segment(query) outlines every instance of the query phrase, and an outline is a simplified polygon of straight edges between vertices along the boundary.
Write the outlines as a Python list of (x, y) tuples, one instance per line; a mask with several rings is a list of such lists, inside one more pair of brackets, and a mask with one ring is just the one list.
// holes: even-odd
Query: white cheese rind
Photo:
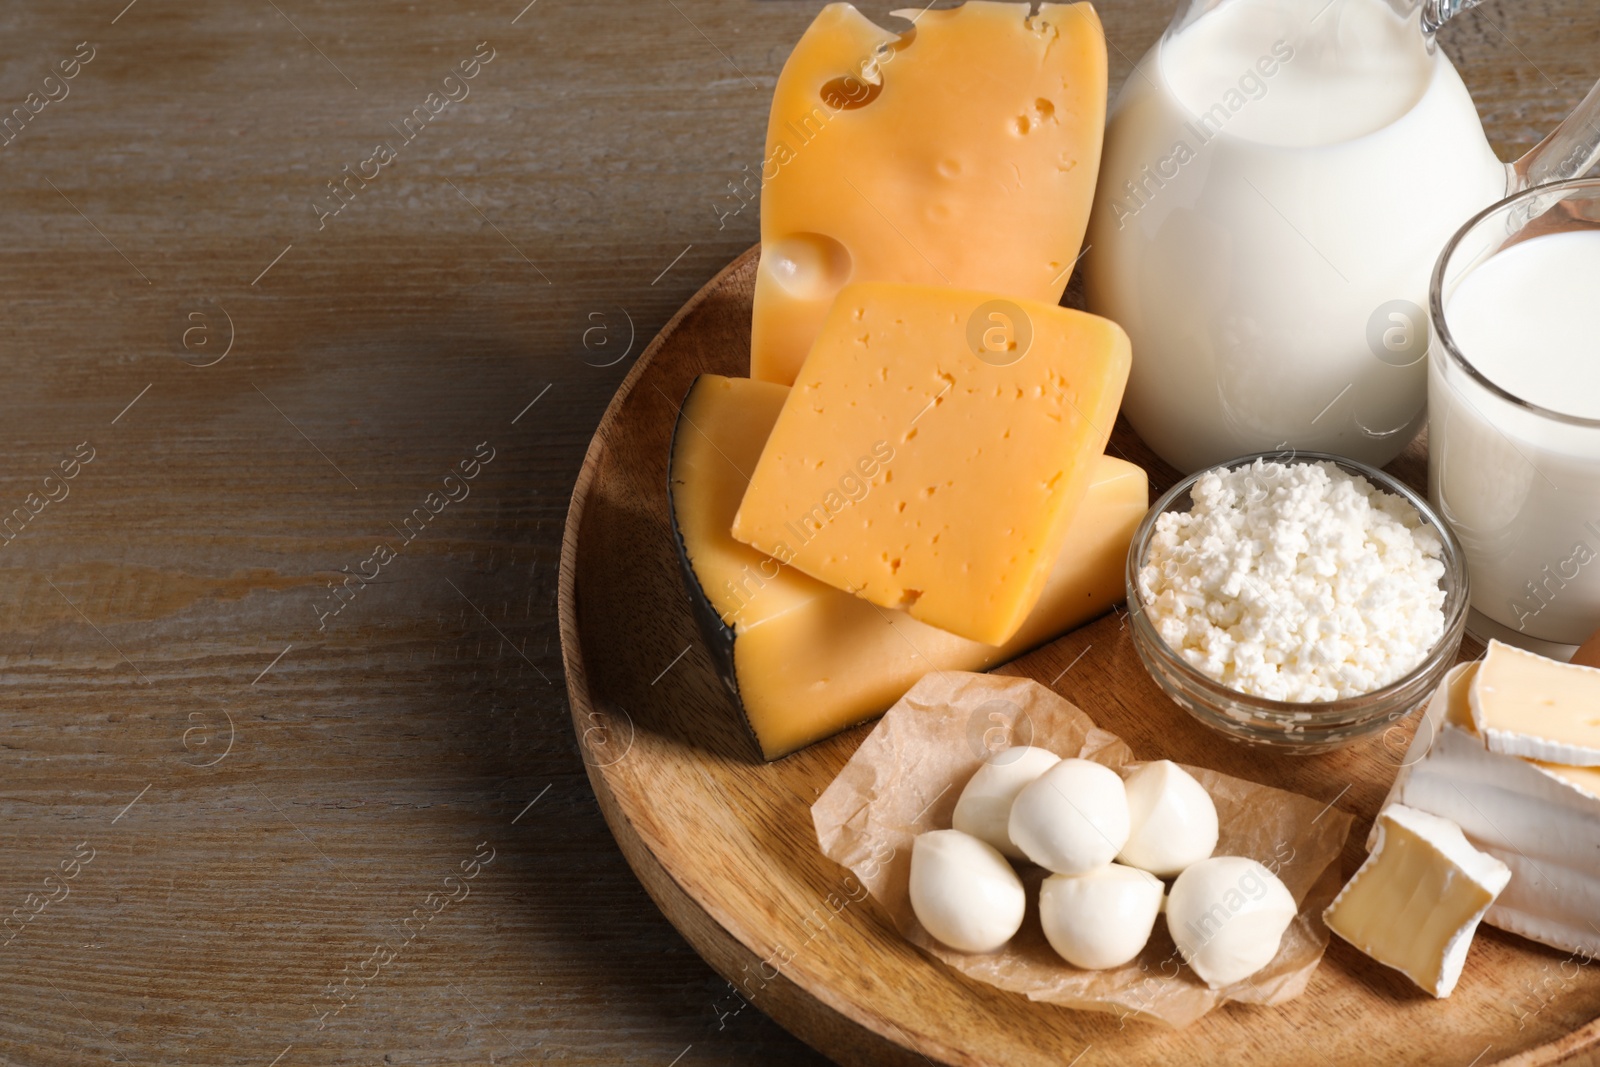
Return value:
[[(1477, 925), (1513, 876), (1509, 866), (1472, 846), (1454, 822), (1398, 803), (1382, 811), (1375, 823), (1376, 842), (1371, 854), (1323, 913), (1330, 930), (1378, 962), (1400, 971), (1423, 989), (1440, 998), (1448, 997), (1459, 981)], [(1425, 917), (1415, 914), (1419, 904), (1431, 910)]]
[[(1483, 918), (1488, 924), (1565, 951), (1600, 957), (1600, 799), (1569, 781), (1522, 758), (1490, 751), (1472, 728), (1467, 692), (1478, 664), (1468, 662), (1451, 670), (1430, 703), (1384, 806), (1400, 803), (1456, 822), (1472, 846), (1495, 857), (1511, 869), (1513, 878)], [(1376, 844), (1376, 826), (1368, 841), (1369, 850)]]
[(1491, 752), (1574, 766), (1600, 766), (1600, 669), (1552, 660), (1491, 639), (1469, 695), (1473, 724)]

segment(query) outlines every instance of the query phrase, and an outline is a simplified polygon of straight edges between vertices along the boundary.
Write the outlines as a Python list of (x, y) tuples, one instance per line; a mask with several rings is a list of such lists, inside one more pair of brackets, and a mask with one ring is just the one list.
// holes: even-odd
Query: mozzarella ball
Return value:
[(1205, 788), (1191, 775), (1167, 759), (1144, 764), (1124, 781), (1130, 817), (1130, 834), (1117, 860), (1164, 877), (1178, 874), (1187, 867), (1211, 855), (1218, 841), (1218, 820), (1215, 805)]
[(1006, 859), (990, 845), (957, 830), (939, 830), (921, 834), (914, 840), (910, 871), (910, 901), (917, 919), (934, 938), (957, 951), (976, 953), (992, 952), (1006, 943), (1021, 927), (1026, 907), (1024, 886)]
[(1259, 971), (1277, 955), (1282, 936), (1299, 911), (1291, 893), (1275, 875), (1253, 859), (1229, 856), (1208, 858), (1192, 864), (1177, 877), (1168, 896), (1166, 910), (1168, 928), (1183, 958), (1201, 979), (1214, 989), (1231, 985)]
[(1113, 863), (1080, 875), (1050, 875), (1040, 888), (1040, 917), (1045, 935), (1056, 952), (1068, 962), (1083, 969), (1103, 969), (1121, 966), (1135, 958), (1146, 945), (1161, 907), (1164, 889), (1160, 880), (1145, 871)]
[(1012, 805), (1008, 826), (1009, 837), (1030, 860), (1057, 874), (1081, 874), (1111, 862), (1125, 845), (1129, 831), (1129, 811), (1122, 778), (1100, 763), (1074, 758), (1060, 761), (1020, 791)]
[(954, 809), (952, 824), (955, 829), (979, 838), (1009, 857), (1019, 860), (1027, 859), (1008, 834), (1008, 823), (1012, 805), (1019, 791), (1061, 760), (1053, 753), (1040, 747), (1018, 746), (998, 752), (978, 768), (963, 790)]

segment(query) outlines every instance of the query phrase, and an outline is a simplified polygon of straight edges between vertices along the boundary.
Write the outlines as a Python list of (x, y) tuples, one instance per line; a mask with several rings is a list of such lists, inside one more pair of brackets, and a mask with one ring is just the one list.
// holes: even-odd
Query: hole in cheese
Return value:
[(849, 281), (852, 271), (851, 255), (840, 242), (823, 234), (798, 233), (778, 241), (772, 249), (772, 275), (783, 289), (798, 298), (815, 299), (830, 297)]
[(1057, 304), (1068, 279), (1062, 271), (1080, 252), (1099, 162), (1106, 106), (1106, 44), (1091, 4), (1051, 4), (1047, 19), (1029, 15), (1029, 4), (977, 2), (953, 8), (899, 11), (917, 25), (902, 35), (880, 28), (846, 2), (825, 5), (782, 67), (769, 115), (761, 203), (762, 256), (758, 269), (751, 333), (753, 377), (792, 384), (838, 290), (789, 286), (772, 270), (779, 244), (793, 234), (824, 233), (840, 242), (851, 259), (848, 279), (957, 286)]
[(881, 76), (874, 82), (866, 81), (853, 75), (847, 75), (832, 79), (823, 85), (819, 95), (825, 105), (837, 111), (855, 110), (867, 106), (882, 92), (883, 86)]

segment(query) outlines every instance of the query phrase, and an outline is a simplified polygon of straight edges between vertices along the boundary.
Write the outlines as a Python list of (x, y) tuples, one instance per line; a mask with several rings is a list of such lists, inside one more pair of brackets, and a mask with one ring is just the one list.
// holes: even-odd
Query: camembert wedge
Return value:
[(1435, 997), (1448, 997), (1459, 979), (1473, 935), (1482, 917), (1512, 877), (1508, 866), (1473, 847), (1455, 824), (1434, 814), (1395, 804), (1379, 814), (1372, 853), (1324, 912), (1324, 919), (1330, 930), (1378, 962), (1398, 970)]
[(1470, 692), (1473, 723), (1491, 751), (1572, 766), (1600, 766), (1600, 669), (1552, 660), (1491, 639)]
[(960, 289), (865, 282), (845, 288), (835, 303), (755, 467), (733, 525), (733, 537), (821, 581), (970, 640), (996, 645), (1010, 641), (1036, 604), (1109, 438), (1130, 368), (1130, 343), (1121, 328), (1108, 320), (1066, 308)]
[(1108, 456), (1095, 460), (1085, 497), (1035, 609), (1011, 640), (999, 648), (969, 641), (924, 624), (902, 612), (888, 611), (810, 578), (733, 539), (729, 530), (747, 481), (788, 392), (785, 386), (706, 374), (697, 379), (682, 407), (673, 445), (669, 477), (673, 514), (687, 582), (708, 647), (766, 759), (775, 759), (883, 712), (930, 670), (980, 670), (999, 664), (1103, 613), (1124, 596), (1122, 572), (1131, 536), (1148, 505), (1148, 479), (1140, 467)]
[[(1450, 670), (1426, 710), (1384, 805), (1401, 804), (1443, 817), (1459, 826), (1472, 846), (1495, 857), (1513, 872), (1512, 879), (1484, 916), (1488, 924), (1568, 952), (1600, 957), (1600, 781), (1593, 768), (1564, 767), (1491, 751), (1474, 727), (1469, 694), (1482, 663), (1471, 661)], [(1375, 847), (1376, 827), (1367, 847)]]

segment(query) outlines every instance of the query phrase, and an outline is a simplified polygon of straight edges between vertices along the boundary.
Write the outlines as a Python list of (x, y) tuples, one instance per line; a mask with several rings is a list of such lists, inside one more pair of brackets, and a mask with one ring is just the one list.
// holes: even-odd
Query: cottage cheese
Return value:
[(1198, 671), (1240, 692), (1282, 701), (1315, 702), (1358, 696), (1398, 680), (1421, 662), (1444, 632), (1441, 543), (1437, 534), (1407, 501), (1327, 462), (1282, 463), (1259, 460), (1247, 468), (1209, 470), (1192, 488), (1192, 511), (1161, 514), (1138, 583), (1145, 612), (1164, 641)]

